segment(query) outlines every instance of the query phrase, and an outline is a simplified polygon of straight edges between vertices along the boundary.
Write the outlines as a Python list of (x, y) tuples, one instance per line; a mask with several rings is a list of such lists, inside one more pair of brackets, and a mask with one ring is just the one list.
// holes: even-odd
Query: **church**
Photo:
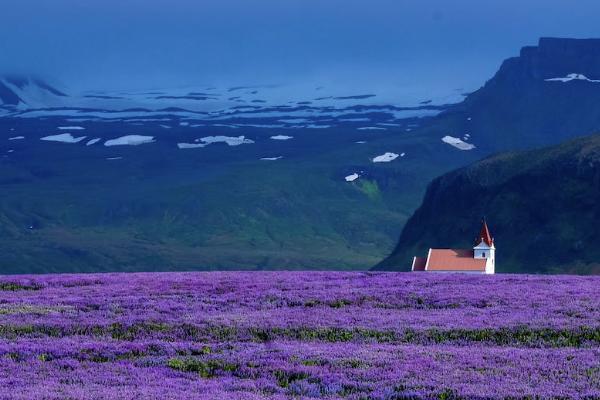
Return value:
[(494, 240), (491, 235), (489, 229), (485, 220), (483, 220), (479, 236), (476, 239), (473, 249), (429, 249), (427, 257), (413, 257), (412, 271), (441, 272), (454, 273), (495, 274), (495, 249)]

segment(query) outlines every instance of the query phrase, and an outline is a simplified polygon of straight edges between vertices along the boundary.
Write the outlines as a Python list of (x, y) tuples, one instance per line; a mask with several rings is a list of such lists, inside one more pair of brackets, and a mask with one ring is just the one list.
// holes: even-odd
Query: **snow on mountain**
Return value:
[(201, 142), (205, 145), (216, 143), (225, 143), (230, 146), (238, 146), (244, 144), (250, 144), (255, 143), (253, 140), (245, 138), (245, 136), (234, 137), (224, 136), (207, 136), (209, 137), (204, 137), (196, 140), (197, 142)]
[[(369, 122), (370, 118), (364, 115), (371, 113), (387, 113), (394, 119), (418, 118), (438, 115), (446, 105), (464, 100), (462, 90), (455, 90), (452, 94), (444, 93), (444, 89), (384, 88), (373, 90), (358, 87), (328, 86), (314, 84), (272, 85), (225, 87), (192, 86), (175, 88), (131, 91), (91, 91), (69, 95), (38, 79), (28, 78), (0, 77), (0, 114), (21, 118), (60, 117), (83, 121), (91, 119), (128, 120), (139, 122), (166, 121), (171, 117), (185, 120), (174, 122), (180, 126), (196, 127), (202, 125), (191, 121), (224, 121), (232, 119), (253, 119), (278, 118), (279, 124), (253, 123), (249, 121), (224, 124), (231, 127), (328, 129), (333, 123), (319, 123), (318, 118), (330, 117), (335, 119), (339, 118), (339, 123)], [(71, 126), (58, 129), (71, 130)], [(163, 124), (165, 128), (172, 126)]]
[(278, 156), (276, 157), (266, 157), (260, 158), (260, 160), (265, 161), (275, 161), (279, 160), (283, 158), (282, 156)]
[(68, 133), (63, 133), (65, 134), (61, 134), (46, 136), (41, 138), (40, 140), (45, 141), (50, 141), (66, 143), (77, 143), (85, 139), (86, 137), (87, 136), (78, 137), (74, 137), (72, 134)]
[(209, 144), (201, 143), (177, 143), (177, 147), (180, 149), (190, 149), (206, 147)]
[(100, 140), (101, 142), (101, 138), (96, 138), (89, 140), (86, 144), (86, 146), (90, 146), (95, 144), (99, 142)]
[(107, 140), (103, 145), (107, 147), (115, 146), (130, 145), (135, 146), (148, 143), (152, 143), (155, 141), (153, 136), (133, 135), (127, 135), (115, 139)]
[(275, 136), (271, 136), (270, 139), (275, 140), (288, 140), (293, 139), (293, 136), (281, 135), (273, 135)]
[(400, 157), (400, 155), (392, 152), (387, 152), (382, 155), (377, 156), (372, 159), (373, 163), (390, 162)]
[(352, 182), (358, 179), (359, 178), (359, 174), (358, 173), (354, 173), (350, 175), (349, 175), (344, 178), (346, 182)]
[(35, 108), (56, 107), (63, 106), (64, 100), (69, 96), (39, 79), (28, 77), (9, 76), (0, 78), (0, 106), (7, 106), (19, 110)]
[(595, 83), (600, 83), (600, 80), (589, 79), (588, 77), (582, 74), (572, 73), (570, 74), (569, 74), (565, 77), (561, 77), (545, 79), (545, 81), (556, 81), (560, 82), (581, 81), (585, 81)]
[(460, 150), (466, 151), (467, 150), (471, 150), (475, 148), (474, 144), (467, 143), (462, 140), (459, 138), (454, 137), (450, 136), (446, 135), (448, 136), (444, 136), (441, 140), (445, 143), (446, 143)]
[(387, 128), (379, 127), (359, 127), (358, 130), (387, 130)]

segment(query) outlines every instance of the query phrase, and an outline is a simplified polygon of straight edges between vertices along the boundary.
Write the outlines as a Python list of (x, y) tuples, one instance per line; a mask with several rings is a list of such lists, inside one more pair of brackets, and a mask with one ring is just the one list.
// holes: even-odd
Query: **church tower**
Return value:
[(482, 220), (482, 225), (479, 236), (475, 239), (475, 246), (473, 247), (474, 255), (474, 259), (486, 259), (485, 274), (495, 274), (495, 250), (496, 250), (493, 237), (491, 235), (485, 219)]

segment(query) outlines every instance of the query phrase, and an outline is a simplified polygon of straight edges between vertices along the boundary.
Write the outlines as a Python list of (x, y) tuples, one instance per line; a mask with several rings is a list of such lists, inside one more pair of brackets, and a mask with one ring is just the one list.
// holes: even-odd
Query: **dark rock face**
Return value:
[(421, 207), (411, 217), (403, 231), (397, 247), (391, 256), (379, 265), (377, 269), (409, 270), (412, 256), (425, 254), (429, 247), (471, 247), (481, 216), (487, 216), (498, 250), (497, 272), (559, 272), (600, 273), (600, 247), (596, 244), (600, 233), (600, 134), (545, 149), (515, 153), (507, 153), (486, 159), (438, 178), (431, 183)]
[(600, 39), (573, 39), (551, 38), (541, 38), (538, 46), (528, 46), (521, 49), (520, 56), (505, 60), (497, 73), (487, 84), (493, 86), (503, 84), (525, 84), (552, 78), (563, 77), (571, 73), (583, 74), (592, 79), (600, 78)]
[(548, 79), (565, 77), (570, 74), (582, 74), (591, 80), (600, 79), (600, 39), (564, 39), (542, 38), (538, 46), (524, 47), (518, 57), (507, 59), (496, 74), (481, 88), (468, 96), (464, 102), (454, 107), (439, 118), (437, 135), (441, 129), (447, 134), (458, 137), (468, 133), (481, 154), (491, 154), (501, 151), (532, 148), (559, 143), (577, 136), (594, 134), (600, 130), (600, 83), (586, 80), (558, 81), (546, 81)]

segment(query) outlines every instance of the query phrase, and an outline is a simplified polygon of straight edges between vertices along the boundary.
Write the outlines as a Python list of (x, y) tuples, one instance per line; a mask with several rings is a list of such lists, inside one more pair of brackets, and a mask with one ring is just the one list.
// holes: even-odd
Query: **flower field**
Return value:
[(355, 399), (600, 399), (600, 277), (503, 275), (491, 276), (441, 275), (398, 273), (288, 272), (219, 272), (211, 273), (187, 273), (0, 276), (0, 399), (288, 399), (292, 398)]

